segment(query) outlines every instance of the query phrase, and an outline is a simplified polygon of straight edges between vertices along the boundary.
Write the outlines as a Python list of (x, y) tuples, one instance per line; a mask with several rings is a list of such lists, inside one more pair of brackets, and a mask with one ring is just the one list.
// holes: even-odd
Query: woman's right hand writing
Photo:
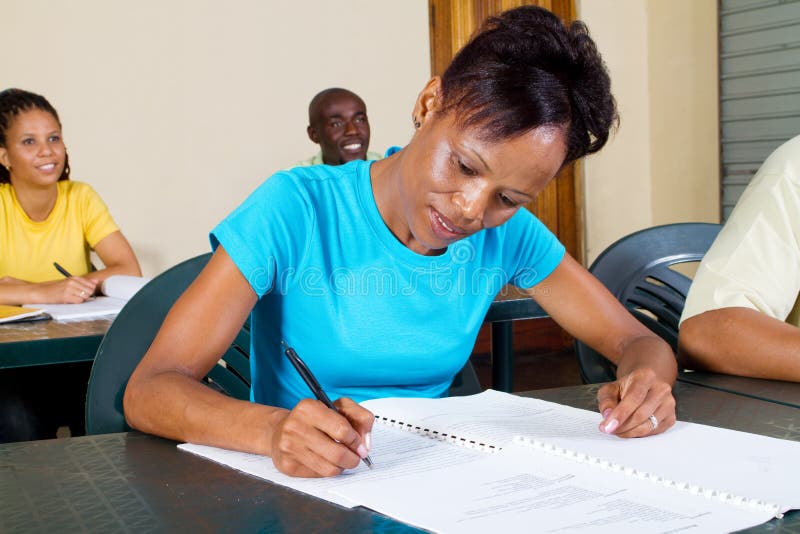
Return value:
[(370, 434), (374, 418), (373, 414), (350, 399), (342, 398), (334, 402), (340, 413), (331, 410), (318, 400), (306, 399), (301, 401), (289, 412), (282, 412), (273, 430), (271, 442), (271, 454), (274, 464), (278, 470), (290, 476), (307, 477), (323, 477), (339, 475), (344, 469), (354, 469), (369, 452), (371, 441)]
[(31, 294), (35, 297), (27, 303), (33, 304), (40, 303), (81, 303), (94, 296), (97, 286), (97, 282), (87, 278), (76, 276), (64, 279), (36, 284), (35, 288)]

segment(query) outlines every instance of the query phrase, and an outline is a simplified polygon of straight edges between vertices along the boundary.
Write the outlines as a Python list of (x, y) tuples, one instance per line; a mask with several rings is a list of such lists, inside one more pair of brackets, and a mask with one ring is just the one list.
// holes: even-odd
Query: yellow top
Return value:
[(712, 310), (728, 307), (743, 307), (753, 309), (796, 326), (800, 326), (800, 135), (780, 147), (767, 159), (740, 198), (722, 230), (702, 261), (689, 291), (681, 320)]
[(8, 183), (0, 184), (0, 277), (9, 276), (31, 282), (42, 282), (64, 277), (53, 267), (53, 262), (57, 262), (73, 275), (85, 275), (91, 270), (89, 251), (100, 241), (118, 229), (102, 199), (88, 184), (68, 180), (57, 182), (58, 194), (55, 205), (45, 221), (36, 222), (30, 219), (19, 204), (12, 186)]

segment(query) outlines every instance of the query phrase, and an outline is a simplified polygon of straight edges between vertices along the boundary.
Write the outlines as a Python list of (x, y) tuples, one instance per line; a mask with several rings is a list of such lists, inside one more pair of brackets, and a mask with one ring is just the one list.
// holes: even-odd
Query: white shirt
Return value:
[(719, 235), (700, 264), (687, 298), (681, 321), (710, 310), (731, 307), (743, 307), (753, 309), (796, 326), (800, 326), (800, 306), (797, 299), (800, 294), (800, 135), (783, 144), (768, 157), (744, 192)]

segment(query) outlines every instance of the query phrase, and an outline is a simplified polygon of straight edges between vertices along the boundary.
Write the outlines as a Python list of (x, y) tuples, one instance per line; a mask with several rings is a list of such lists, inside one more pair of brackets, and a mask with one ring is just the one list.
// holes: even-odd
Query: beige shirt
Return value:
[(800, 293), (800, 135), (785, 143), (769, 156), (745, 190), (722, 230), (700, 264), (687, 298), (681, 321), (704, 312), (725, 307), (743, 307), (753, 309), (800, 327), (800, 306), (798, 302)]

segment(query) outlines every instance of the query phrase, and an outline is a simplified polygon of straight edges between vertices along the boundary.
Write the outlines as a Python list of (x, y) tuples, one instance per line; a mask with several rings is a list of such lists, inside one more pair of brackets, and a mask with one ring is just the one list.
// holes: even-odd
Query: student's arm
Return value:
[(780, 148), (766, 160), (743, 193), (719, 234), (701, 262), (688, 293), (680, 325), (678, 358), (682, 366), (693, 369), (762, 378), (800, 381), (800, 329), (783, 321), (792, 314), (800, 291), (800, 247), (797, 240), (800, 235), (800, 177), (798, 171), (796, 151), (799, 144), (795, 141)]
[(132, 248), (127, 240), (120, 231), (115, 231), (110, 234), (101, 240), (95, 245), (94, 250), (104, 265), (103, 269), (89, 273), (86, 277), (96, 282), (98, 290), (102, 281), (112, 275), (122, 275), (141, 276), (140, 266)]
[[(677, 375), (677, 365), (671, 349), (665, 342), (636, 320), (613, 296), (604, 286), (569, 255), (565, 255), (558, 267), (544, 280), (527, 291), (550, 315), (554, 320), (572, 335), (595, 349), (617, 365), (617, 380), (603, 386), (598, 393), (599, 410), (604, 416), (600, 429), (624, 437), (638, 437), (662, 432), (675, 423), (675, 402), (671, 389)], [(655, 432), (649, 419), (652, 413), (660, 422)]]
[(796, 381), (800, 382), (800, 329), (756, 310), (742, 307), (730, 307), (705, 312), (687, 319), (681, 324), (678, 356), (681, 366), (693, 369), (761, 378)]
[(0, 304), (9, 304), (14, 305), (48, 303), (82, 303), (95, 293), (97, 286), (97, 282), (83, 277), (74, 277), (39, 283), (30, 282), (10, 277), (2, 277), (0, 281)]
[(174, 439), (270, 456), (278, 469), (287, 474), (297, 476), (331, 476), (358, 465), (361, 455), (367, 453), (363, 437), (371, 430), (372, 414), (348, 399), (336, 400), (337, 408), (345, 415), (340, 415), (313, 399), (302, 400), (292, 411), (234, 399), (209, 388), (200, 382), (230, 345), (257, 301), (258, 297), (221, 245), (199, 276), (173, 306), (153, 343), (131, 377), (124, 396), (125, 417), (131, 426), (140, 430)]
[(104, 269), (90, 273), (84, 276), (76, 276), (45, 282), (36, 283), (9, 277), (0, 278), (0, 304), (5, 304), (80, 303), (90, 298), (98, 292), (102, 281), (114, 274), (141, 276), (139, 264), (129, 243), (120, 231), (115, 231), (98, 242), (94, 249), (105, 266)]

